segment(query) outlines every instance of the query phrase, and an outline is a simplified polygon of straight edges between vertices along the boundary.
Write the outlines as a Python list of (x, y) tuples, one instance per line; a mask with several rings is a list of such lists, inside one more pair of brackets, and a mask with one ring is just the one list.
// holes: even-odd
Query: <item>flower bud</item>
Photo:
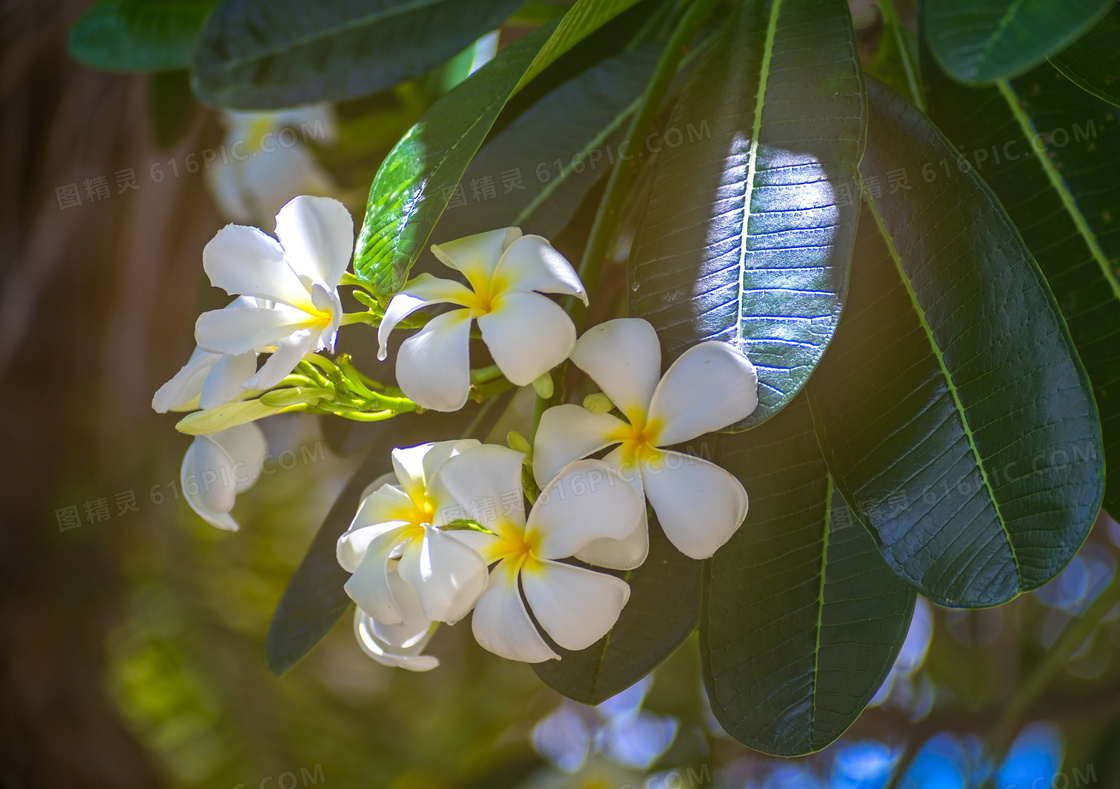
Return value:
[(614, 408), (614, 405), (608, 397), (600, 392), (596, 392), (587, 396), (583, 402), (583, 407), (587, 410), (596, 415), (608, 413)]
[(552, 397), (554, 390), (554, 385), (550, 373), (546, 372), (535, 379), (532, 384), (534, 389), (539, 397), (546, 399)]

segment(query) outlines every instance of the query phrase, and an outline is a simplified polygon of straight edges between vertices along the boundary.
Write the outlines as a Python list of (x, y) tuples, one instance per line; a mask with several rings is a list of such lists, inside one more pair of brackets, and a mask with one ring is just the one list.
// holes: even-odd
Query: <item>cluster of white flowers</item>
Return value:
[[(667, 448), (740, 422), (757, 406), (757, 374), (745, 355), (723, 342), (703, 342), (687, 350), (661, 375), (661, 351), (655, 331), (645, 320), (617, 319), (593, 327), (577, 340), (573, 321), (547, 294), (571, 295), (587, 303), (586, 289), (569, 262), (544, 239), (510, 227), (431, 247), (438, 259), (464, 276), (467, 284), (421, 274), (393, 296), (378, 319), (379, 358), (385, 360), (390, 333), (416, 311), (435, 304), (451, 304), (399, 345), (396, 363), (397, 383), (411, 407), (451, 412), (464, 406), (471, 392), (470, 341), (473, 321), (499, 372), (514, 386), (530, 385), (569, 358), (602, 390), (580, 405), (558, 405), (543, 412), (529, 453), (468, 439), (394, 449), (393, 472), (368, 485), (353, 523), (337, 542), (337, 560), (351, 575), (345, 590), (356, 603), (355, 632), (363, 650), (382, 664), (426, 672), (439, 662), (423, 652), (438, 623), (455, 623), (473, 611), (472, 630), (481, 646), (503, 657), (531, 663), (560, 658), (554, 647), (584, 650), (611, 631), (629, 597), (629, 585), (611, 571), (638, 568), (648, 554), (647, 498), (666, 536), (683, 554), (698, 559), (709, 557), (732, 536), (747, 515), (747, 493), (735, 477), (707, 460)], [(276, 215), (276, 240), (253, 228), (228, 225), (205, 247), (204, 264), (212, 283), (238, 298), (226, 308), (203, 314), (196, 325), (197, 349), (186, 366), (155, 395), (155, 410), (204, 408), (191, 424), (199, 435), (184, 459), (183, 476), (207, 470), (257, 469), (266, 444), (253, 419), (285, 409), (252, 397), (283, 382), (310, 353), (332, 349), (344, 318), (337, 288), (353, 252), (353, 223), (344, 206), (329, 198), (299, 197)], [(246, 474), (236, 485), (187, 497), (198, 514), (219, 528), (237, 529), (230, 513), (235, 495), (257, 478)], [(258, 371), (258, 355), (269, 354)]]

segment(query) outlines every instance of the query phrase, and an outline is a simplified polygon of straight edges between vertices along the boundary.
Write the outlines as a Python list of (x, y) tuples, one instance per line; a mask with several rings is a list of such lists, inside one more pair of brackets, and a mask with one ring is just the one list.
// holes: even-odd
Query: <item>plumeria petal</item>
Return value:
[(245, 201), (251, 208), (252, 223), (270, 231), (275, 227), (275, 215), (296, 195), (322, 196), (327, 197), (340, 191), (312, 153), (301, 144), (288, 148), (281, 146), (240, 163), (231, 162), (218, 169), (231, 169)]
[(571, 556), (585, 547), (593, 540), (605, 538), (620, 540), (629, 537), (641, 523), (644, 502), (634, 488), (614, 472), (605, 462), (598, 460), (580, 460), (567, 466), (545, 487), (529, 515), (525, 530), (526, 539), (540, 538), (536, 553), (541, 559), (557, 559)]
[(613, 570), (631, 570), (641, 566), (649, 555), (649, 530), (647, 517), (643, 506), (643, 511), (639, 526), (626, 538), (619, 540), (602, 538), (590, 541), (585, 546), (575, 553), (574, 557), (588, 564)]
[(494, 556), (501, 538), (495, 534), (469, 529), (455, 529), (444, 533), (467, 546), (486, 559)]
[(526, 235), (511, 243), (502, 256), (494, 272), (495, 282), (503, 284), (507, 289), (512, 291), (552, 293), (576, 296), (586, 305), (588, 301), (586, 290), (570, 262), (545, 239), (538, 235)]
[(337, 286), (350, 261), (354, 245), (354, 224), (350, 213), (342, 203), (332, 198), (301, 195), (289, 201), (276, 216), (276, 234), (282, 245), (286, 261), (297, 274), (333, 289)]
[(598, 325), (590, 329), (580, 337), (571, 355), (572, 361), (591, 377), (613, 403), (632, 421), (645, 417), (660, 377), (661, 352), (656, 333), (648, 322), (638, 319), (616, 319)]
[(635, 569), (643, 564), (648, 555), (649, 547), (649, 531), (642, 478), (638, 469), (622, 469), (623, 451), (621, 447), (609, 453), (603, 460), (609, 466), (614, 469), (634, 488), (642, 503), (640, 524), (630, 536), (621, 540), (607, 539), (593, 540), (574, 554), (575, 558), (590, 564), (611, 569), (626, 570)]
[(472, 609), (487, 585), (487, 565), (480, 555), (463, 543), (430, 526), (426, 526), (423, 540), (414, 540), (404, 549), (399, 564), (400, 576), (418, 592), (426, 618), (452, 624), (463, 618)]
[(521, 573), (521, 581), (527, 601), (538, 623), (559, 646), (571, 650), (585, 649), (600, 639), (614, 626), (629, 597), (630, 591), (628, 584), (615, 576), (553, 561), (546, 561), (534, 570), (526, 570)]
[(413, 505), (417, 507), (423, 506), (427, 488), (427, 483), (425, 477), (424, 458), (434, 448), (434, 444), (430, 443), (410, 447), (393, 449), (391, 455), (393, 467), (398, 483)]
[(503, 253), (514, 241), (521, 237), (521, 231), (517, 228), (505, 228), (473, 235), (430, 247), (433, 253), (444, 265), (459, 271), (465, 275), (473, 288), (478, 290), (484, 283), (488, 284)]
[(566, 359), (577, 341), (575, 328), (569, 316), (556, 304), (546, 297), (533, 293), (506, 293), (501, 296), (497, 308), (477, 318), (482, 337), (499, 369), (514, 385), (525, 386)]
[(277, 305), (271, 309), (239, 307), (205, 312), (197, 319), (195, 333), (199, 347), (212, 352), (236, 355), (259, 349), (276, 346), (293, 333), (307, 327), (312, 318), (305, 311), (282, 305)]
[(336, 555), (340, 565), (348, 572), (354, 573), (365, 555), (371, 542), (383, 534), (407, 525), (414, 506), (410, 498), (399, 487), (389, 484), (384, 484), (364, 496), (358, 511), (348, 530), (339, 537), (336, 547)]
[(457, 503), (447, 492), (440, 481), (439, 470), (448, 459), (481, 444), (476, 439), (461, 439), (430, 444), (428, 449), (419, 460), (419, 467), (412, 472), (421, 480), (426, 501), (434, 511), (435, 518), (431, 523), (440, 524), (440, 510)]
[(505, 658), (531, 663), (560, 658), (546, 643), (531, 620), (522, 600), (518, 585), (518, 574), (509, 562), (502, 561), (491, 571), (487, 587), (474, 609), (472, 620), (472, 629), (476, 639), (485, 649)]
[(185, 481), (183, 487), (188, 494), (188, 498), (197, 501), (204, 510), (214, 513), (228, 513), (235, 503), (236, 489), (230, 476), (232, 461), (225, 449), (214, 439), (219, 433), (212, 436), (200, 436), (195, 439), (194, 450), (194, 477)]
[(392, 551), (401, 541), (403, 528), (387, 531), (370, 542), (360, 563), (344, 586), (345, 591), (358, 606), (376, 619), (387, 624), (399, 624), (403, 622), (401, 609), (392, 592), (389, 581), (389, 564)]
[(206, 184), (221, 216), (227, 220), (243, 224), (253, 221), (253, 215), (241, 187), (238, 169), (231, 162), (220, 166), (213, 166), (203, 172)]
[[(318, 310), (319, 324), (318, 337), (315, 350), (327, 349), (333, 353), (337, 333), (343, 314), (343, 308), (336, 288), (329, 289), (316, 282), (311, 289), (313, 306)], [(329, 316), (329, 320), (323, 322), (323, 316)]]
[(196, 348), (187, 363), (167, 382), (155, 393), (152, 402), (153, 409), (159, 413), (165, 413), (170, 410), (181, 406), (199, 396), (210, 371), (223, 356)]
[(206, 376), (201, 388), (199, 404), (200, 408), (215, 408), (231, 401), (243, 393), (246, 382), (256, 374), (256, 366), (257, 354), (254, 350), (243, 354), (220, 356)]
[(462, 284), (451, 280), (437, 278), (429, 274), (421, 274), (405, 286), (405, 288), (394, 296), (387, 307), (378, 329), (378, 358), (383, 361), (387, 356), (387, 345), (390, 333), (402, 320), (418, 310), (436, 303), (450, 303), (465, 307), (473, 298), (472, 292)]
[(243, 384), (246, 390), (267, 390), (277, 385), (294, 370), (297, 364), (309, 353), (313, 350), (318, 336), (317, 332), (309, 329), (300, 329), (285, 337), (277, 346), (256, 374)]
[(256, 228), (237, 225), (226, 225), (205, 246), (203, 253), (204, 269), (215, 287), (221, 288), (231, 295), (248, 295), (285, 303), (294, 307), (305, 307), (310, 301), (308, 291), (284, 259), (284, 250), (274, 239)]
[(422, 507), (426, 497), (431, 497), (434, 491), (430, 489), (436, 481), (439, 468), (450, 458), (468, 449), (478, 446), (480, 442), (472, 438), (429, 443), (407, 448), (397, 448), (392, 451), (392, 461), (397, 480), (404, 491), (418, 507)]
[(455, 310), (436, 317), (401, 345), (396, 362), (397, 382), (404, 394), (423, 408), (446, 412), (459, 410), (466, 402), (470, 386), (469, 349), (470, 313), (465, 310)]
[(371, 633), (384, 645), (405, 654), (419, 654), (430, 639), (434, 631), (432, 620), (425, 616), (417, 591), (405, 581), (395, 566), (390, 565), (387, 572), (390, 590), (401, 611), (402, 621), (398, 624), (386, 624), (371, 617)]
[(207, 437), (222, 449), (230, 461), (229, 472), (229, 479), (223, 478), (221, 482), (232, 486), (235, 493), (243, 492), (253, 485), (262, 473), (264, 461), (267, 455), (268, 443), (260, 427), (252, 422), (230, 428)]
[[(199, 496), (194, 484), (199, 475), (196, 463), (197, 439), (188, 449), (184, 457), (180, 473), (180, 487), (190, 507), (209, 524), (217, 528), (230, 531), (237, 531), (239, 527), (227, 510), (220, 511), (210, 508)], [(193, 495), (192, 490), (196, 491)]]
[(356, 636), (360, 646), (374, 660), (386, 666), (403, 668), (414, 671), (428, 671), (438, 666), (439, 662), (436, 657), (421, 654), (430, 640), (434, 630), (431, 622), (424, 617), (417, 595), (398, 575), (395, 570), (390, 570), (389, 576), (390, 588), (395, 598), (399, 600), (402, 611), (402, 620), (400, 624), (389, 625), (378, 621), (358, 607), (354, 622)]
[(547, 409), (541, 418), (534, 442), (533, 457), (534, 476), (539, 488), (547, 485), (563, 467), (574, 461), (590, 455), (618, 441), (611, 436), (627, 425), (612, 414), (594, 414), (577, 405), (565, 404)]
[(692, 347), (677, 359), (666, 372), (653, 396), (649, 412), (649, 421), (661, 424), (661, 430), (657, 437), (658, 446), (666, 446), (689, 440), (705, 433), (724, 428), (743, 419), (756, 409), (758, 402), (758, 376), (753, 364), (740, 352), (729, 344), (717, 341), (707, 341)]
[(664, 533), (677, 549), (693, 559), (706, 559), (729, 540), (745, 519), (748, 507), (747, 493), (738, 479), (720, 467), (703, 459), (677, 452), (662, 451), (659, 461), (642, 464), (641, 472), (646, 493)]
[(441, 466), (439, 480), (450, 496), (464, 506), (472, 502), (488, 500), (494, 504), (494, 519), (480, 521), (484, 526), (493, 527), (502, 522), (511, 522), (518, 527), (525, 523), (524, 514), (520, 509), (513, 508), (507, 513), (503, 504), (515, 497), (520, 504), (522, 494), (521, 472), (524, 455), (506, 447), (492, 444), (483, 444), (454, 457)]

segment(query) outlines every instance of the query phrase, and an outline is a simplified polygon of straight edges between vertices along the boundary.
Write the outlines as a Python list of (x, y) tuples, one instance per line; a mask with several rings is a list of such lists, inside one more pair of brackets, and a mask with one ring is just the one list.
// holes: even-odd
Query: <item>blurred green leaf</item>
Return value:
[(374, 93), (419, 75), (451, 58), (498, 25), (524, 0), (376, 0), (344, 0), (326, 3), (307, 3), (296, 0), (224, 0), (204, 26), (194, 58), (194, 86), (200, 100), (213, 105), (251, 109), (272, 109), (319, 101), (337, 101)]
[(1087, 535), (1099, 509), (1104, 481), (1100, 424), (1087, 377), (1051, 293), (1023, 241), (991, 191), (969, 167), (958, 168), (954, 148), (922, 113), (881, 83), (869, 81), (869, 145), (860, 169), (873, 199), (860, 223), (849, 303), (836, 338), (807, 388), (819, 439), (839, 491), (877, 535), (884, 558), (901, 577), (935, 602), (956, 607), (990, 607), (1048, 582), (1068, 563)]
[(631, 596), (613, 629), (602, 639), (585, 650), (572, 652), (552, 643), (552, 647), (563, 659), (533, 664), (534, 671), (545, 683), (567, 697), (585, 704), (597, 704), (621, 692), (644, 677), (678, 648), (696, 627), (700, 603), (700, 579), (701, 563), (681, 555), (667, 539), (651, 512), (650, 517), (650, 552), (645, 562), (638, 568), (627, 573), (613, 573), (629, 581)]
[(394, 292), (402, 286), (447, 205), (454, 190), (506, 103), (517, 91), (585, 37), (637, 2), (637, 0), (579, 0), (563, 17), (516, 42), (435, 103), (388, 155), (371, 185), (366, 215), (359, 235), (354, 266), (357, 275), (383, 292)]
[(917, 35), (901, 24), (891, 0), (882, 0), (878, 4), (883, 20), (879, 43), (866, 72), (884, 82), (922, 108), (924, 101), (919, 63), (919, 47)]
[(191, 91), (188, 72), (184, 70), (155, 73), (149, 78), (148, 109), (154, 139), (157, 147), (164, 150), (171, 149), (189, 127), (198, 106)]
[(704, 678), (713, 713), (727, 732), (751, 748), (779, 756), (799, 756), (820, 750), (837, 739), (853, 723), (884, 681), (905, 639), (917, 597), (883, 562), (875, 543), (836, 492), (817, 441), (807, 400), (801, 395), (764, 426), (731, 436), (721, 436), (719, 461), (742, 481), (751, 499), (747, 518), (730, 542), (705, 563), (700, 631)]
[[(847, 4), (839, 0), (752, 0), (739, 6), (697, 67), (669, 121), (649, 200), (641, 217), (629, 265), (630, 313), (653, 323), (667, 352), (678, 353), (698, 342), (715, 338), (732, 344), (747, 353), (760, 372), (759, 407), (739, 428), (763, 422), (789, 402), (805, 383), (832, 336), (843, 305), (857, 213), (852, 201), (840, 202), (841, 184), (850, 192), (863, 146), (864, 106), (863, 83)], [(670, 130), (675, 130), (681, 141), (670, 146)]]
[(363, 461), (336, 500), (316, 534), (301, 564), (293, 575), (273, 616), (265, 647), (265, 658), (269, 671), (281, 676), (292, 668), (323, 639), (352, 604), (343, 587), (351, 575), (339, 565), (336, 558), (337, 539), (349, 526), (360, 504), (362, 491), (372, 482), (392, 467), (388, 453), (371, 452)]
[(1114, 105), (1120, 106), (1120, 7), (1115, 7), (1098, 24), (1065, 49), (1049, 58), (1051, 64), (1069, 79), (1087, 91)]
[(1107, 475), (1104, 505), (1110, 513), (1120, 513), (1120, 267), (1120, 128), (1115, 107), (1071, 85), (1060, 73), (1046, 63), (1018, 79), (988, 88), (970, 88), (954, 82), (929, 63), (925, 69), (931, 116), (960, 149), (999, 197), (1050, 284), (1092, 384), (1101, 417)]
[(92, 68), (120, 72), (158, 72), (185, 69), (190, 66), (193, 47), (206, 17), (218, 0), (98, 0), (74, 25), (69, 34), (68, 51), (76, 61)]
[(488, 229), (512, 226), (550, 238), (562, 231), (588, 193), (616, 160), (626, 121), (632, 116), (657, 59), (657, 51), (647, 50), (620, 53), (578, 75), (544, 97), (491, 140), (472, 161), (461, 180), (465, 205), (450, 206), (437, 223), (431, 241), (439, 243)]
[(924, 33), (939, 64), (957, 80), (968, 83), (981, 83), (1019, 75), (1065, 48), (1100, 20), (1114, 4), (1114, 0), (948, 0), (926, 0), (923, 4)]

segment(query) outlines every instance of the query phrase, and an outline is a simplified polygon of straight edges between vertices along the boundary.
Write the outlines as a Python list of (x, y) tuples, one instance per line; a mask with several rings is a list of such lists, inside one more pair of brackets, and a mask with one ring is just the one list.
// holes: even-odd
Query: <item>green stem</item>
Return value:
[(359, 287), (367, 291), (376, 295), (376, 291), (372, 289), (371, 285), (359, 279), (348, 271), (343, 273), (342, 277), (340, 278), (339, 285)]
[(380, 324), (381, 316), (377, 315), (370, 311), (358, 313), (344, 313), (340, 321), (340, 326), (345, 326), (360, 323), (376, 326)]
[(477, 402), (481, 402), (489, 399), (497, 395), (515, 388), (516, 386), (503, 377), (496, 380), (479, 384), (472, 384), (470, 388), (471, 392), (470, 397)]
[(386, 410), (388, 411), (372, 412), (332, 412), (337, 416), (354, 421), (363, 422), (376, 422), (386, 420), (396, 415), (396, 411)]
[(316, 354), (309, 354), (297, 364), (295, 369), (304, 375), (318, 386), (326, 388), (332, 385), (328, 377), (321, 372), (310, 360)]
[[(633, 144), (646, 138), (660, 109), (663, 100), (692, 40), (719, 0), (693, 0), (672, 35), (648, 83), (639, 107), (631, 123), (627, 138)], [(620, 217), (620, 213), (639, 166), (638, 159), (634, 158), (629, 162), (620, 162), (612, 170), (597, 212), (578, 272), (581, 279), (585, 284), (597, 282), (608, 253)], [(570, 314), (574, 314), (578, 301), (570, 297), (567, 307)]]
[(894, 46), (899, 50), (899, 58), (902, 64), (913, 103), (924, 113), (926, 110), (924, 96), (915, 64), (911, 61), (911, 52), (903, 34), (903, 28), (895, 11), (892, 0), (878, 0), (878, 5), (883, 16), (883, 34), (892, 36)]
[(477, 384), (486, 383), (497, 379), (503, 375), (496, 364), (485, 367), (470, 370), (470, 380), (472, 384)]
[(1061, 633), (1056, 641), (1007, 706), (988, 736), (988, 751), (994, 765), (998, 765), (1006, 754), (1023, 718), (1061, 670), (1069, 658), (1095, 631), (1104, 619), (1120, 601), (1120, 571), (1117, 571), (1109, 583), (1082, 615), (1072, 620)]

